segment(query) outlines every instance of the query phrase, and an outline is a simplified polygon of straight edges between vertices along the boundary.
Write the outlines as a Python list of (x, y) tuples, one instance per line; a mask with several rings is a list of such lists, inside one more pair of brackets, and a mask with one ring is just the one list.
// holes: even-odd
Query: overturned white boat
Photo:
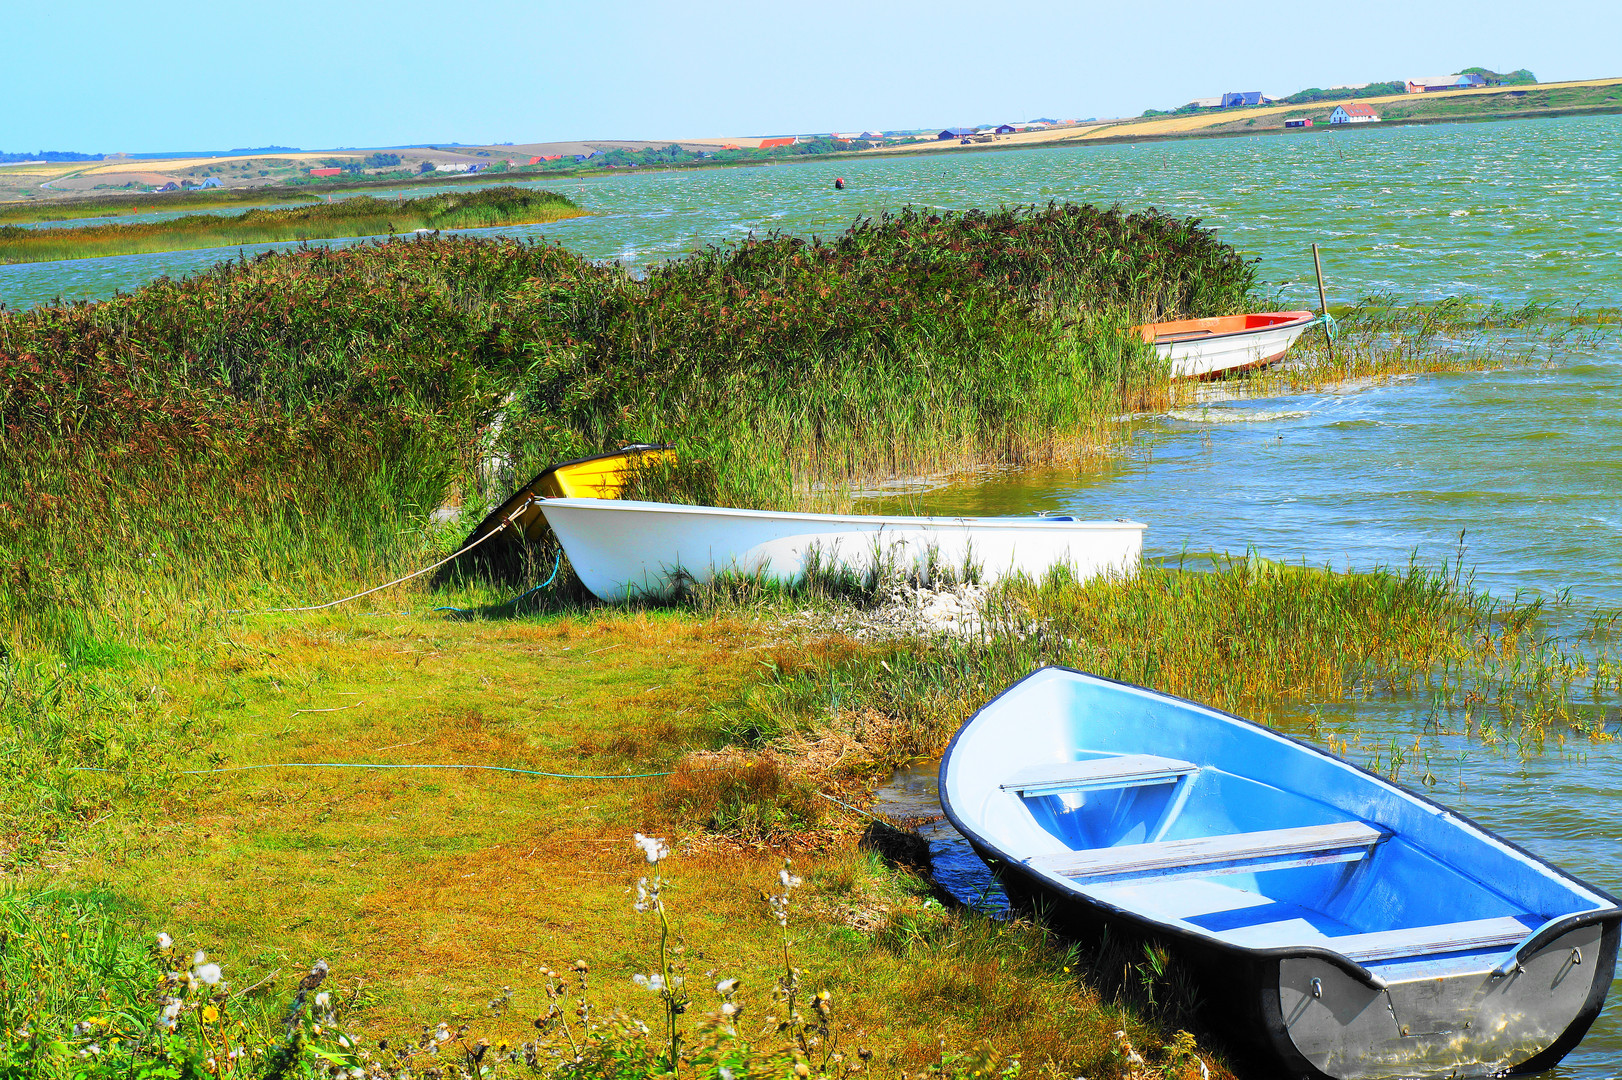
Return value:
[(964, 518), (845, 515), (769, 511), (593, 498), (552, 498), (539, 504), (577, 574), (593, 595), (606, 600), (665, 595), (685, 584), (703, 584), (723, 572), (788, 582), (810, 571), (931, 573), (990, 582), (1015, 573), (1039, 578), (1056, 566), (1066, 566), (1079, 578), (1134, 575), (1141, 560), (1144, 524), (1130, 521), (1083, 521), (1057, 516)]

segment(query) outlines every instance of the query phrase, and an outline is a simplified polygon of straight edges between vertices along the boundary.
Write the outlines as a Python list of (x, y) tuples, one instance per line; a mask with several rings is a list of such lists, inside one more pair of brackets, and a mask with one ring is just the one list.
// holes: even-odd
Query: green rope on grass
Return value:
[[(207, 775), (281, 768), (324, 768), (386, 770), (467, 769), (576, 780), (601, 780), (651, 778), (673, 775), (670, 771), (633, 774), (567, 774), (479, 764), (462, 765), (450, 764), (379, 764), (357, 763), (273, 763), (200, 770), (182, 770), (179, 775)], [(107, 768), (71, 767), (70, 771), (111, 772)]]

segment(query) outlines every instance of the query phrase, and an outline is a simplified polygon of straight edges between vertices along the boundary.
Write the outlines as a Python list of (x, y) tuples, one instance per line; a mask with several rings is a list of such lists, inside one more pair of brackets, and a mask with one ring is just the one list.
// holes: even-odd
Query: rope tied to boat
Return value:
[(1338, 324), (1330, 312), (1325, 311), (1316, 316), (1307, 324), (1307, 328), (1320, 325), (1324, 327), (1327, 337), (1332, 340), (1338, 332)]
[[(496, 606), (494, 610), (517, 605), (521, 601), (550, 585), (556, 578), (560, 569), (563, 552), (560, 546), (555, 558), (554, 566), (550, 575), (544, 582)], [(446, 611), (467, 614), (470, 610), (451, 606), (434, 607), (433, 611), (438, 612)]]
[(340, 599), (317, 605), (253, 610), (243, 609), (230, 609), (225, 613), (251, 615), (277, 613), (292, 613), (325, 610), (380, 591), (405, 582), (437, 569), (479, 546), (510, 527), (519, 515), (537, 500), (533, 496), (513, 511), (501, 524), (470, 544), (435, 563), (389, 582)]

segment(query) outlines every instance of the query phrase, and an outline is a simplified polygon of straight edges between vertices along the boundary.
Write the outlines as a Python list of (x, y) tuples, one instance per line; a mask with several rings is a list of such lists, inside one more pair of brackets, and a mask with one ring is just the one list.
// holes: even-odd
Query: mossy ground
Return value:
[[(762, 1022), (782, 946), (764, 899), (787, 854), (805, 881), (791, 924), (797, 962), (812, 985), (832, 991), (846, 1050), (871, 1049), (878, 1073), (915, 1072), (951, 1053), (988, 1046), (1035, 1068), (1108, 1074), (1119, 1029), (1151, 1055), (1175, 1034), (1175, 1025), (1098, 995), (1069, 948), (1028, 924), (996, 924), (971, 911), (945, 909), (924, 881), (860, 849), (861, 819), (835, 807), (788, 845), (755, 844), (669, 820), (659, 796), (666, 779), (572, 780), (458, 769), (380, 771), (292, 768), (185, 777), (178, 770), (290, 762), (495, 765), (552, 772), (606, 774), (670, 771), (685, 755), (725, 744), (727, 715), (746, 708), (766, 656), (806, 649), (807, 664), (827, 661), (829, 648), (784, 637), (773, 621), (684, 611), (594, 611), (472, 621), (382, 611), (244, 620), (222, 631), (213, 649), (161, 675), (173, 694), (163, 708), (195, 735), (152, 784), (135, 790), (105, 774), (81, 774), (82, 794), (102, 807), (97, 819), (28, 882), (99, 892), (144, 931), (166, 930), (219, 958), (238, 987), (276, 977), (268, 992), (280, 995), (319, 957), (329, 961), (338, 990), (357, 1005), (355, 1031), (398, 1039), (442, 1020), (515, 1045), (543, 1006), (537, 970), (588, 960), (600, 1006), (654, 1016), (657, 1000), (629, 980), (652, 965), (653, 927), (632, 912), (628, 888), (648, 868), (628, 838), (637, 830), (675, 840), (667, 899), (687, 944), (696, 999), (719, 978), (740, 977), (755, 990), (749, 1021)], [(495, 1020), (484, 1004), (505, 985), (515, 991), (513, 1012)]]

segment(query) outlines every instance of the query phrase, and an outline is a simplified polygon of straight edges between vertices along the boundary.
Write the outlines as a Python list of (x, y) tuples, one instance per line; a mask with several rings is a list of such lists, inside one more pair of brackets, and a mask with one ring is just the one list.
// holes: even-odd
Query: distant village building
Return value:
[(342, 169), (335, 167), (328, 167), (324, 168), (310, 168), (309, 175), (313, 177), (328, 177), (340, 175)]
[(1484, 86), (1486, 81), (1480, 73), (1463, 73), (1409, 80), (1406, 85), (1407, 93), (1435, 92)]
[(1289, 128), (1309, 128), (1314, 126), (1314, 121), (1310, 119), (1290, 119), (1285, 121), (1284, 127)]
[(762, 139), (759, 144), (758, 149), (769, 149), (785, 147), (795, 145), (797, 137), (779, 137), (777, 138)]
[(223, 183), (220, 178), (213, 176), (209, 176), (195, 186), (200, 189), (217, 188), (223, 187)]
[(1248, 92), (1228, 92), (1223, 95), (1221, 101), (1221, 107), (1226, 108), (1258, 105), (1263, 103), (1263, 94), (1259, 91), (1252, 91)]
[(180, 190), (180, 185), (173, 181), (169, 181), (157, 189), (158, 191), (163, 192)]
[(1189, 104), (1198, 108), (1218, 108), (1223, 106), (1223, 97), (1221, 96), (1194, 99)]
[(1375, 122), (1380, 119), (1371, 107), (1365, 104), (1355, 102), (1337, 106), (1332, 112), (1329, 121), (1332, 124), (1362, 123)]
[(976, 133), (974, 129), (968, 128), (955, 127), (942, 130), (936, 137), (938, 141), (942, 141), (954, 139), (968, 138)]
[(994, 133), (998, 135), (1006, 135), (1015, 133), (1017, 129), (1014, 125), (1008, 124), (1001, 124), (994, 129)]

